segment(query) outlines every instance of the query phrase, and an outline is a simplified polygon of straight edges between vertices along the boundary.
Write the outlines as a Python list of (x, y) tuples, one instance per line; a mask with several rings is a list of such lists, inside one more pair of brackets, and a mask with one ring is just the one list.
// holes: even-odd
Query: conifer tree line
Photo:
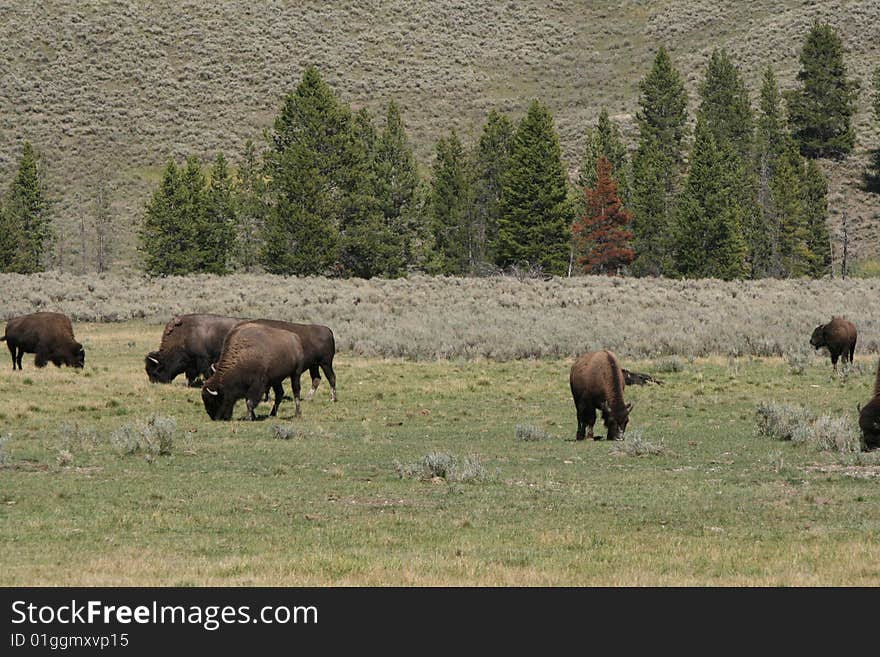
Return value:
[[(636, 144), (625, 145), (619, 127), (603, 107), (596, 125), (588, 129), (577, 177), (570, 180), (550, 109), (537, 99), (517, 121), (493, 109), (472, 144), (451, 130), (437, 140), (429, 167), (419, 169), (399, 105), (391, 101), (378, 117), (346, 105), (311, 66), (284, 100), (263, 143), (250, 143), (230, 162), (222, 152), (206, 163), (192, 156), (181, 162), (169, 160), (144, 212), (138, 232), (143, 268), (152, 275), (267, 271), (272, 274), (399, 277), (411, 272), (445, 275), (483, 275), (514, 269), (550, 275), (589, 273), (700, 278), (821, 277), (831, 272), (831, 245), (827, 227), (827, 185), (820, 159), (847, 157), (856, 141), (851, 123), (858, 86), (847, 77), (842, 44), (832, 28), (815, 23), (804, 41), (795, 90), (782, 94), (772, 68), (764, 70), (758, 103), (753, 107), (739, 67), (725, 50), (716, 48), (707, 61), (697, 90), (696, 115), (689, 117), (686, 87), (668, 52), (661, 46), (639, 86)], [(0, 202), (0, 266), (5, 271), (40, 271), (45, 265), (52, 236), (45, 191), (33, 149), (26, 144), (16, 180)], [(96, 203), (95, 244), (107, 243), (107, 196), (100, 192)], [(880, 149), (864, 178), (867, 189), (880, 187)], [(110, 254), (96, 245), (96, 266), (105, 269)], [(880, 72), (877, 68), (874, 108), (880, 122)]]

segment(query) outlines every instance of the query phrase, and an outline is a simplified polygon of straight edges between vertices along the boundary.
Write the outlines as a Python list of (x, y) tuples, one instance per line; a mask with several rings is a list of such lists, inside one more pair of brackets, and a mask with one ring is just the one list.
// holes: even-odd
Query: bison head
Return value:
[(165, 351), (154, 351), (147, 354), (145, 358), (145, 370), (151, 383), (171, 383), (175, 377), (186, 370), (188, 365), (187, 358), (176, 350), (167, 350)]
[(85, 360), (85, 351), (81, 343), (75, 342), (74, 344), (73, 355), (71, 361), (67, 364), (75, 368), (83, 368)]
[(603, 419), (607, 430), (607, 440), (618, 440), (622, 438), (627, 427), (630, 413), (633, 407), (632, 403), (627, 404), (621, 409), (612, 410), (608, 403), (604, 402), (602, 408)]
[(817, 350), (826, 345), (825, 334), (824, 335), (825, 324), (816, 327), (813, 332), (810, 340), (810, 344)]
[(205, 408), (209, 416), (213, 420), (231, 420), (234, 405), (234, 400), (231, 404), (225, 393), (223, 385), (215, 381), (209, 379), (202, 387), (202, 397)]

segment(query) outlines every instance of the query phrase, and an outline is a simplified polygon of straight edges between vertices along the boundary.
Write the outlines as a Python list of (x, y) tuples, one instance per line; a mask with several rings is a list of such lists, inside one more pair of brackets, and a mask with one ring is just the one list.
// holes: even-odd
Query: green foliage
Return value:
[(147, 205), (140, 233), (140, 249), (144, 257), (144, 268), (150, 275), (182, 275), (194, 273), (228, 274), (228, 259), (234, 243), (235, 212), (233, 183), (224, 157), (220, 153), (212, 167), (210, 181), (206, 178), (199, 160), (193, 156), (188, 158), (185, 167), (181, 169), (171, 160), (165, 167), (161, 182)]
[(530, 104), (527, 114), (520, 122), (516, 130), (509, 169), (503, 183), (496, 255), (496, 263), (501, 266), (518, 265), (522, 263), (540, 267), (548, 274), (562, 274), (566, 272), (569, 259), (571, 208), (567, 201), (567, 180), (561, 157), (560, 145), (551, 114), (545, 105), (536, 100)]
[(675, 207), (681, 175), (683, 141), (686, 134), (687, 97), (681, 75), (674, 67), (666, 49), (662, 46), (658, 51), (650, 71), (639, 83), (639, 108), (636, 117), (640, 132), (639, 143), (633, 161), (631, 208), (634, 214), (633, 228), (636, 257), (631, 270), (637, 275), (657, 276), (672, 273)]
[(796, 277), (810, 274), (812, 257), (808, 245), (810, 237), (803, 204), (803, 195), (801, 187), (800, 154), (791, 150), (788, 155), (779, 158), (770, 184), (770, 192), (774, 213), (772, 217), (773, 222), (774, 246), (778, 249), (777, 268), (776, 275), (783, 277)]
[(746, 252), (747, 248), (742, 229), (743, 213), (737, 202), (737, 169), (730, 169), (729, 162), (736, 157), (728, 145), (717, 145), (711, 132), (702, 118), (698, 118), (693, 149), (690, 159), (690, 168), (685, 186), (678, 201), (675, 256), (677, 272), (686, 278), (709, 277), (728, 279), (741, 278), (747, 274)]
[[(880, 194), (880, 148), (875, 148), (871, 154), (871, 159), (868, 167), (864, 175), (864, 185), (866, 190), (876, 194)], [(876, 67), (873, 73), (873, 94), (872, 103), (875, 120), (880, 126), (880, 66)]]
[(622, 201), (627, 205), (630, 199), (630, 189), (629, 184), (630, 174), (626, 147), (623, 143), (618, 126), (611, 121), (606, 108), (603, 107), (599, 116), (597, 126), (588, 130), (586, 151), (583, 158), (577, 183), (581, 189), (591, 188), (595, 186), (597, 161), (604, 156), (612, 165), (611, 174), (618, 183), (618, 192)]
[(258, 271), (260, 254), (262, 249), (262, 238), (267, 211), (266, 190), (266, 182), (263, 163), (259, 160), (254, 143), (248, 139), (239, 163), (235, 199), (237, 224), (236, 229), (235, 249), (233, 259), (237, 267), (246, 272)]
[(701, 102), (699, 110), (707, 126), (711, 131), (717, 144), (725, 143), (732, 147), (743, 160), (751, 159), (753, 143), (753, 123), (754, 119), (747, 91), (738, 69), (724, 49), (714, 49), (706, 68), (705, 76), (699, 87)]
[(792, 133), (799, 145), (801, 153), (807, 157), (841, 159), (852, 151), (855, 141), (855, 135), (851, 120), (856, 108), (858, 85), (847, 77), (843, 44), (835, 30), (829, 25), (815, 22), (806, 37), (800, 56), (800, 69), (797, 75), (799, 87), (786, 95)]
[(813, 277), (819, 278), (830, 274), (832, 261), (829, 232), (827, 224), (828, 214), (828, 184), (825, 176), (816, 160), (809, 160), (802, 170), (802, 177), (801, 186), (803, 197), (803, 204), (808, 236), (808, 244), (811, 260), (809, 274)]
[(30, 143), (26, 141), (23, 146), (17, 172), (0, 209), (0, 271), (28, 274), (45, 270), (45, 250), (53, 236), (47, 196), (37, 153)]
[(357, 154), (350, 110), (338, 100), (314, 67), (308, 67), (295, 91), (287, 95), (273, 126), (272, 146), (266, 156), (269, 174), (268, 193), (270, 207), (265, 224), (262, 257), (264, 267), (268, 272), (289, 275), (310, 275), (328, 273), (337, 261), (339, 246), (339, 231), (359, 209), (353, 201), (359, 191), (351, 185), (356, 174), (355, 160)]
[(514, 135), (514, 126), (507, 116), (493, 108), (488, 116), (480, 137), (473, 159), (473, 199), (471, 207), (471, 218), (474, 250), (473, 259), (478, 266), (493, 262), (495, 258), (499, 219), (501, 214), (501, 201), (503, 182), (509, 168)]
[(469, 175), (464, 149), (456, 134), (452, 132), (449, 137), (442, 138), (438, 141), (433, 171), (431, 198), (431, 209), (438, 267), (437, 273), (452, 275), (460, 275), (468, 272), (470, 261), (469, 245), (470, 241), (467, 210), (470, 198)]

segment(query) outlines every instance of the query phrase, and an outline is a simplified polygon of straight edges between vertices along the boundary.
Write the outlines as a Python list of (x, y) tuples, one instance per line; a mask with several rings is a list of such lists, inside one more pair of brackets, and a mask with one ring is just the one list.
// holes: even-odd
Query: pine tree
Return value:
[(793, 143), (787, 129), (782, 110), (782, 99), (772, 68), (768, 66), (764, 71), (759, 106), (759, 112), (756, 123), (755, 152), (755, 170), (757, 178), (756, 199), (759, 216), (759, 223), (753, 235), (752, 246), (752, 256), (753, 276), (757, 278), (769, 276), (780, 276), (782, 272), (779, 239), (779, 229), (770, 186), (775, 174), (778, 159), (791, 150)]
[(266, 157), (270, 178), (267, 192), (271, 205), (265, 221), (262, 257), (264, 267), (271, 273), (290, 275), (310, 275), (332, 273), (337, 260), (339, 245), (339, 231), (359, 209), (353, 198), (353, 182), (357, 175), (353, 161), (355, 154), (351, 112), (335, 96), (314, 67), (308, 67), (296, 89), (285, 98), (280, 114), (275, 118), (272, 134), (272, 147)]
[(613, 164), (604, 156), (600, 156), (596, 166), (597, 170), (594, 187), (585, 189), (586, 211), (572, 227), (573, 238), (583, 254), (578, 258), (578, 262), (586, 273), (601, 273), (613, 275), (632, 262), (635, 254), (631, 246), (633, 234), (628, 228), (633, 215), (622, 206), (617, 190), (617, 184), (612, 176)]
[(777, 236), (775, 241), (778, 245), (778, 270), (773, 274), (783, 277), (797, 277), (809, 274), (811, 266), (812, 257), (809, 247), (809, 235), (803, 203), (800, 174), (801, 158), (797, 151), (793, 150), (778, 159), (773, 176), (770, 182), (770, 190), (774, 215), (772, 225), (776, 226)]
[(577, 184), (582, 189), (591, 188), (595, 186), (598, 160), (602, 157), (607, 158), (612, 167), (611, 174), (617, 182), (619, 195), (622, 200), (627, 202), (630, 198), (629, 183), (630, 176), (627, 150), (622, 140), (618, 126), (611, 121), (606, 108), (603, 107), (599, 116), (597, 126), (588, 132), (586, 152), (582, 162)]
[(520, 122), (516, 130), (509, 168), (502, 187), (501, 210), (498, 222), (496, 263), (503, 267), (525, 263), (531, 266), (540, 266), (546, 273), (563, 275), (567, 271), (570, 247), (571, 208), (567, 201), (567, 179), (561, 158), (561, 148), (551, 114), (545, 106), (535, 99), (531, 104), (526, 115)]
[(416, 162), (399, 107), (392, 100), (387, 107), (384, 129), (374, 145), (374, 163), (376, 183), (376, 195), (386, 234), (384, 241), (386, 252), (381, 269), (385, 276), (398, 276), (403, 274), (408, 266), (412, 264), (412, 243), (418, 219), (415, 212), (419, 179)]
[(23, 146), (17, 173), (11, 185), (1, 212), (0, 228), (3, 234), (0, 238), (0, 270), (25, 274), (44, 271), (45, 250), (53, 236), (49, 214), (49, 205), (39, 163), (38, 155), (30, 143), (26, 141)]
[(206, 273), (223, 274), (229, 273), (230, 260), (235, 244), (235, 228), (238, 223), (236, 203), (236, 185), (231, 175), (224, 155), (219, 152), (212, 166), (204, 200), (203, 223), (197, 239), (201, 246), (201, 259), (198, 270)]
[(381, 196), (387, 200), (394, 196), (385, 194), (394, 178), (393, 173), (380, 183), (377, 162), (377, 153), (380, 141), (366, 109), (362, 109), (355, 115), (353, 127), (355, 136), (354, 145), (353, 171), (358, 172), (351, 181), (351, 198), (354, 207), (342, 229), (340, 259), (346, 274), (363, 278), (369, 278), (380, 275), (391, 277), (401, 275), (405, 262), (405, 236), (400, 229), (400, 214), (394, 215), (395, 210), (391, 210), (391, 218), (383, 214)]
[(640, 83), (639, 110), (636, 117), (640, 132), (639, 144), (632, 161), (631, 208), (634, 214), (633, 228), (636, 257), (631, 270), (638, 275), (658, 276), (671, 273), (673, 257), (675, 202), (680, 182), (683, 159), (682, 146), (686, 131), (686, 117), (687, 98), (682, 78), (674, 67), (666, 49), (662, 47), (658, 50), (651, 70)]
[(788, 110), (793, 135), (799, 145), (801, 153), (806, 157), (841, 159), (852, 151), (856, 137), (851, 122), (856, 107), (858, 85), (847, 77), (843, 45), (840, 38), (831, 26), (816, 22), (812, 27), (806, 38), (800, 57), (801, 68), (797, 75), (800, 87), (787, 94)]
[(509, 167), (514, 135), (514, 126), (507, 116), (497, 110), (493, 109), (488, 116), (474, 154), (473, 175), (473, 194), (472, 213), (474, 252), (473, 266), (477, 268), (494, 261), (497, 238), (498, 221), (500, 217), (502, 186)]
[(678, 273), (687, 278), (713, 277), (730, 280), (744, 277), (749, 272), (746, 260), (747, 246), (742, 231), (743, 212), (736, 202), (734, 173), (726, 167), (733, 152), (725, 153), (729, 145), (718, 146), (705, 121), (698, 117), (688, 176), (677, 206), (675, 258)]
[(760, 184), (752, 165), (754, 158), (754, 118), (748, 94), (738, 69), (725, 50), (714, 49), (707, 64), (705, 75), (699, 87), (700, 103), (697, 115), (711, 133), (719, 152), (724, 158), (723, 168), (730, 173), (726, 190), (732, 197), (726, 202), (730, 206), (738, 205), (743, 234), (748, 247), (748, 259), (753, 275), (759, 275), (766, 262), (767, 245), (764, 221), (757, 200)]
[(235, 206), (235, 214), (237, 218), (234, 259), (237, 267), (246, 272), (254, 272), (258, 270), (260, 255), (263, 249), (262, 240), (266, 216), (268, 209), (266, 197), (267, 192), (264, 165), (259, 160), (254, 143), (248, 139), (245, 145), (244, 152), (238, 166), (238, 183), (236, 187)]
[(461, 275), (467, 273), (471, 257), (468, 249), (469, 239), (467, 220), (467, 211), (470, 192), (468, 183), (469, 177), (464, 149), (454, 130), (449, 137), (441, 137), (437, 143), (432, 182), (431, 205), (438, 262), (438, 273), (449, 275)]
[(139, 233), (140, 239), (139, 250), (143, 253), (145, 271), (152, 275), (169, 275), (184, 274), (189, 271), (188, 251), (190, 247), (188, 232), (180, 222), (183, 193), (180, 173), (174, 161), (170, 159), (163, 172), (161, 182), (146, 206), (145, 217)]
[(832, 261), (829, 232), (827, 227), (828, 209), (828, 189), (827, 180), (816, 160), (809, 160), (803, 170), (803, 177), (801, 185), (805, 218), (808, 235), (808, 246), (811, 258), (808, 274), (816, 278), (823, 277), (830, 274)]

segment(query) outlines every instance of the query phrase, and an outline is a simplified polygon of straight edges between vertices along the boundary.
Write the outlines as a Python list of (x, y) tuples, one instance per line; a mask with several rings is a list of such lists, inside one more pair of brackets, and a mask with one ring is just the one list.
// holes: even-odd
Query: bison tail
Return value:
[(0, 342), (8, 340), (6, 339), (8, 338), (4, 335), (3, 337), (0, 337)]

